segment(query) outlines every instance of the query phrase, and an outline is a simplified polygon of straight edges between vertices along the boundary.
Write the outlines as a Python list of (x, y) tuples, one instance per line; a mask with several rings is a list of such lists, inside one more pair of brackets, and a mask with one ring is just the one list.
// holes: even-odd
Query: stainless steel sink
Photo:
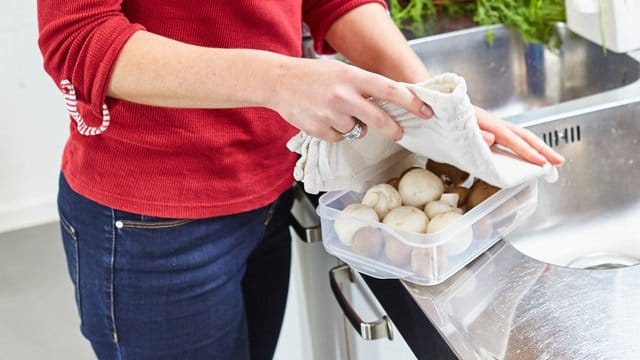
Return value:
[[(412, 46), (433, 73), (452, 71), (465, 77), (472, 101), (506, 118), (529, 128), (567, 158), (567, 162), (560, 170), (560, 181), (554, 184), (540, 182), (538, 210), (528, 221), (505, 239), (523, 253), (536, 259), (557, 265), (586, 269), (623, 267), (640, 263), (640, 52), (621, 54), (604, 52), (603, 48), (570, 32), (564, 25), (557, 27), (563, 46), (555, 53), (537, 44), (525, 44), (518, 34), (501, 26), (480, 27), (411, 41)], [(487, 31), (495, 32), (495, 40), (490, 46), (486, 40)]]
[(494, 45), (490, 47), (484, 41), (485, 28), (468, 30), (418, 41), (414, 46), (434, 73), (454, 71), (465, 76), (474, 101), (530, 129), (567, 158), (566, 164), (559, 169), (559, 181), (553, 184), (539, 182), (537, 210), (523, 225), (442, 284), (426, 287), (404, 284), (413, 299), (459, 357), (465, 359), (637, 359), (640, 352), (638, 337), (640, 318), (640, 248), (640, 82), (638, 78), (640, 51), (624, 54), (603, 53), (601, 48), (564, 31), (565, 43), (557, 55), (544, 50), (541, 61), (515, 35), (498, 26)]
[(529, 127), (533, 131), (541, 136), (568, 159), (566, 164), (559, 169), (560, 174), (559, 181), (554, 184), (539, 182), (539, 199), (537, 211), (529, 220), (505, 239), (520, 251), (536, 259), (558, 265), (579, 268), (609, 268), (640, 264), (640, 101), (630, 104), (603, 109), (540, 123)]
[[(557, 30), (562, 40), (562, 47), (555, 53), (538, 44), (525, 44), (517, 33), (500, 26), (479, 27), (410, 41), (412, 47), (433, 73), (454, 72), (463, 76), (467, 81), (470, 97), (474, 103), (505, 117), (601, 93), (628, 85), (638, 80), (640, 76), (640, 64), (627, 54), (605, 53), (601, 47), (572, 33), (564, 25), (558, 25)], [(488, 31), (495, 33), (495, 39), (490, 46), (486, 39)]]

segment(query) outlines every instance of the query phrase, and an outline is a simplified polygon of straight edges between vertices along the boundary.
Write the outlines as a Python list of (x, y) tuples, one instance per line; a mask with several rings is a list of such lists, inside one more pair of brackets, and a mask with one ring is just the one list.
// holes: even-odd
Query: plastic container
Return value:
[[(420, 234), (403, 231), (379, 222), (365, 222), (341, 211), (348, 205), (355, 202), (360, 202), (364, 194), (351, 191), (339, 191), (329, 192), (320, 197), (317, 212), (321, 218), (323, 244), (326, 250), (360, 272), (376, 278), (386, 279), (390, 278), (403, 279), (419, 285), (435, 285), (441, 283), (473, 260), (510, 232), (535, 211), (537, 204), (537, 182), (532, 182), (512, 188), (503, 189), (469, 211), (456, 221), (440, 231), (432, 234)], [(366, 244), (357, 253), (350, 244), (342, 243), (333, 227), (336, 219), (348, 222), (350, 227), (365, 235), (359, 245)]]

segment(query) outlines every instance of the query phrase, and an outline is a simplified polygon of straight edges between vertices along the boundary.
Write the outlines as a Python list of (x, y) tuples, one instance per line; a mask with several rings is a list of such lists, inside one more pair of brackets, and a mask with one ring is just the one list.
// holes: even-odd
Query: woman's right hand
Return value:
[(430, 119), (433, 115), (432, 109), (399, 83), (377, 74), (334, 60), (293, 59), (276, 70), (277, 76), (266, 102), (267, 106), (277, 112), (289, 123), (308, 134), (326, 141), (336, 142), (343, 139), (342, 135), (353, 129), (358, 119), (368, 126), (373, 127), (393, 141), (401, 139), (403, 134), (402, 129), (386, 112), (367, 98), (371, 97), (393, 103), (424, 119)]

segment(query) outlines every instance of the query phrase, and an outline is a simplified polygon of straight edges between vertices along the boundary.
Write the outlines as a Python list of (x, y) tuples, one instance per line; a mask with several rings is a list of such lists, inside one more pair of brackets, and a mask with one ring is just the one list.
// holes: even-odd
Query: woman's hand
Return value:
[[(335, 142), (343, 139), (342, 134), (347, 133), (355, 127), (357, 117), (364, 123), (363, 130), (370, 126), (376, 129), (395, 142), (403, 136), (402, 128), (382, 109), (367, 99), (371, 97), (391, 102), (426, 120), (433, 116), (433, 111), (410, 91), (398, 83), (383, 76), (334, 60), (318, 60), (296, 59), (285, 65), (274, 86), (273, 95), (267, 102), (268, 107), (276, 111), (290, 124), (310, 135), (328, 141)], [(360, 136), (365, 136), (364, 130)]]
[(542, 165), (548, 162), (554, 165), (562, 165), (565, 160), (562, 156), (553, 150), (548, 146), (538, 137), (531, 132), (515, 124), (507, 122), (481, 108), (476, 106), (475, 109), (476, 118), (485, 140), (490, 145), (497, 143), (509, 149), (524, 159), (530, 162), (538, 165)]

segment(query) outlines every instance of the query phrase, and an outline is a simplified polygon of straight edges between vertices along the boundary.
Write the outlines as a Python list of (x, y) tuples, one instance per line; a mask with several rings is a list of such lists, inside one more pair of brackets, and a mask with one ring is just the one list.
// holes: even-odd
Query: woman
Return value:
[[(287, 216), (291, 201), (292, 170), (297, 156), (286, 149), (285, 142), (299, 130), (329, 141), (339, 141), (355, 127), (354, 116), (397, 141), (403, 130), (384, 112), (365, 99), (371, 96), (390, 101), (428, 120), (432, 110), (395, 81), (418, 82), (430, 76), (386, 14), (384, 2), (377, 0), (308, 0), (209, 2), (191, 0), (160, 2), (137, 0), (86, 0), (68, 1), (38, 0), (39, 42), (46, 70), (63, 92), (71, 120), (71, 133), (64, 150), (58, 202), (67, 261), (75, 287), (82, 331), (100, 359), (219, 359), (269, 358), (273, 355), (283, 315), (289, 276), (290, 248)], [(562, 158), (529, 133), (478, 110), (478, 120), (488, 142), (497, 141), (531, 161), (561, 163)], [(337, 61), (300, 59), (301, 22), (309, 24), (318, 52), (339, 51), (360, 69)]]

